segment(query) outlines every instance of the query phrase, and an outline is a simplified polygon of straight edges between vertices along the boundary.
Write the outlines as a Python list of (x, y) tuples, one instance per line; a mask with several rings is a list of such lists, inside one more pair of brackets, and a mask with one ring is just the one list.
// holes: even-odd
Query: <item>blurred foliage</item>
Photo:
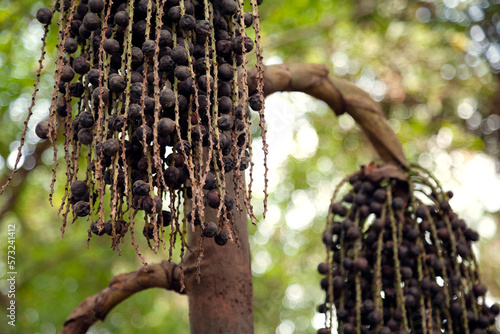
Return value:
[[(500, 5), (494, 1), (451, 0), (439, 1), (372, 0), (354, 1), (307, 0), (297, 1), (265, 0), (260, 8), (266, 63), (315, 62), (328, 65), (333, 74), (354, 82), (382, 103), (391, 125), (401, 138), (410, 161), (418, 162), (435, 171), (445, 184), (455, 184), (463, 164), (484, 152), (495, 158), (499, 155), (500, 102), (499, 77), (500, 52), (498, 37), (500, 30)], [(268, 217), (251, 229), (254, 280), (256, 333), (311, 333), (322, 317), (314, 311), (323, 298), (315, 268), (325, 255), (320, 241), (327, 209), (334, 187), (343, 177), (374, 158), (371, 148), (348, 114), (335, 118), (325, 105), (299, 94), (280, 93), (268, 98), (267, 113), (270, 145), (271, 187)], [(68, 227), (62, 240), (57, 209), (49, 206), (47, 199), (52, 165), (50, 149), (44, 153), (35, 151), (34, 123), (47, 116), (47, 99), (51, 91), (54, 55), (49, 53), (28, 141), (24, 166), (12, 186), (0, 199), (0, 240), (6, 240), (7, 224), (17, 224), (17, 269), (18, 333), (54, 333), (60, 331), (65, 318), (82, 300), (105, 287), (115, 274), (136, 270), (140, 262), (131, 247), (124, 247), (121, 257), (111, 251), (105, 240), (91, 239), (90, 249), (86, 248), (87, 224), (80, 220)], [(34, 14), (46, 1), (0, 1), (0, 114), (2, 125), (0, 136), (0, 173), (6, 178), (18, 145), (19, 135), (30, 101), (40, 47), (41, 26), (34, 19)], [(104, 322), (93, 327), (92, 333), (188, 333), (187, 298), (168, 292), (153, 290), (140, 293), (117, 307)], [(490, 236), (480, 243), (483, 277), (495, 297), (500, 297), (500, 266), (498, 237)], [(467, 217), (489, 217), (495, 228), (499, 221), (498, 210), (480, 207), (478, 215), (469, 214), (468, 207), (455, 209)], [(59, 182), (55, 196), (55, 205), (65, 191)], [(148, 259), (159, 261), (166, 253), (161, 251), (159, 255), (147, 254)], [(55, 34), (51, 34), (48, 43), (51, 51), (57, 42)], [(0, 261), (0, 278), (7, 271), (3, 257)], [(9, 333), (9, 329), (1, 322), (0, 331)], [(8, 299), (0, 293), (2, 307)], [(0, 291), (5, 292), (4, 281), (0, 281)], [(255, 207), (262, 210), (257, 197)], [(256, 196), (260, 186), (256, 180)]]

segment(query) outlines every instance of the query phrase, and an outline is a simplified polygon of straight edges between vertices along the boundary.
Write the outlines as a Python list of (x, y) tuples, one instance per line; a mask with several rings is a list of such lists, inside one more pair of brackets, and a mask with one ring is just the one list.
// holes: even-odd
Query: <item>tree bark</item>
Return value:
[(164, 261), (160, 264), (153, 264), (139, 269), (131, 273), (126, 273), (115, 276), (111, 281), (108, 287), (96, 294), (86, 298), (67, 318), (64, 324), (61, 334), (76, 334), (85, 333), (93, 324), (99, 320), (104, 320), (111, 309), (132, 295), (145, 289), (157, 287), (169, 290), (180, 291), (180, 271), (178, 266), (172, 262)]
[[(186, 259), (185, 278), (186, 290), (189, 300), (189, 305), (191, 333), (196, 334), (228, 334), (232, 333), (244, 334), (253, 333), (253, 301), (251, 261), (249, 242), (247, 216), (245, 210), (240, 214), (233, 208), (233, 212), (239, 245), (230, 241), (224, 246), (217, 245), (212, 238), (204, 238), (202, 246), (204, 255), (200, 265), (201, 275), (199, 284), (197, 278), (198, 272), (196, 268), (198, 261), (198, 255), (200, 248), (201, 230), (198, 226), (194, 233), (189, 233), (189, 243), (191, 250)], [(207, 207), (205, 221), (218, 222), (216, 215), (218, 211)], [(227, 187), (230, 196), (236, 198), (233, 190), (232, 173), (226, 175)], [(243, 209), (244, 205), (241, 200), (240, 205)], [(240, 198), (245, 195), (240, 193)]]

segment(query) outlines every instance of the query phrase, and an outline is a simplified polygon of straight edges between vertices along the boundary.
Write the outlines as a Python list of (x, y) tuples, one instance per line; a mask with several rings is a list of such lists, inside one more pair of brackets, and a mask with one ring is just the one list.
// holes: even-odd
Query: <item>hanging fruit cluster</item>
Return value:
[(327, 260), (318, 266), (319, 273), (323, 275), (321, 286), (326, 292), (326, 301), (318, 306), (318, 311), (326, 314), (325, 328), (319, 329), (318, 333), (331, 333), (335, 308), (339, 331), (344, 334), (359, 333), (475, 333), (497, 333), (495, 322), (500, 310), (498, 305), (487, 306), (485, 302), (486, 287), (480, 282), (477, 264), (470, 245), (479, 239), (477, 232), (467, 227), (466, 223), (453, 212), (448, 201), (454, 195), (450, 192), (445, 193), (437, 181), (425, 170), (415, 167), (405, 175), (390, 166), (377, 167), (370, 164), (346, 180), (352, 185), (352, 189), (337, 203), (335, 198), (342, 184), (336, 190), (323, 236), (323, 241), (327, 249)]
[[(45, 40), (54, 15), (58, 14), (58, 56), (56, 62), (55, 82), (49, 119), (36, 124), (35, 133), (42, 139), (48, 139), (53, 144), (55, 164), (50, 199), (52, 204), (58, 151), (63, 149), (67, 168), (64, 198), (59, 211), (63, 214), (63, 234), (68, 215), (72, 211), (74, 218), (87, 217), (89, 221), (89, 235), (111, 235), (113, 248), (118, 249), (127, 231), (131, 232), (133, 244), (141, 258), (134, 236), (134, 220), (138, 214), (143, 215), (145, 224), (142, 232), (155, 252), (161, 242), (165, 245), (165, 227), (171, 225), (170, 248), (176, 240), (181, 240), (183, 253), (187, 226), (207, 238), (215, 238), (216, 244), (223, 245), (230, 239), (235, 239), (234, 215), (248, 213), (254, 222), (250, 190), (245, 190), (244, 171), (252, 166), (251, 128), (252, 108), (261, 127), (265, 153), (267, 153), (263, 110), (262, 55), (257, 5), (263, 1), (251, 0), (248, 6), (252, 11), (244, 11), (244, 0), (210, 0), (200, 1), (178, 0), (56, 0), (51, 9), (41, 8), (35, 16), (45, 27), (41, 60), (27, 123), (31, 115), (45, 54)], [(258, 72), (256, 92), (249, 92), (247, 81), (247, 54), (255, 49)], [(205, 221), (205, 209), (216, 210), (218, 221)], [(247, 35), (246, 29), (253, 26), (255, 41)], [(64, 144), (57, 144), (58, 131), (63, 132)], [(228, 179), (235, 183), (231, 190), (226, 186)], [(189, 198), (192, 208), (185, 207)], [(22, 145), (27, 129), (22, 134)]]

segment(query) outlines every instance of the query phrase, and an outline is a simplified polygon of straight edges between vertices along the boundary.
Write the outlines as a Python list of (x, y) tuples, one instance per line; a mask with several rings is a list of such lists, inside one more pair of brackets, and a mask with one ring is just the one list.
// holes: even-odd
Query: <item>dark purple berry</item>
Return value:
[(180, 81), (184, 81), (190, 78), (190, 71), (188, 67), (186, 66), (180, 65), (182, 66), (177, 66), (174, 71), (174, 76)]
[(181, 17), (181, 10), (179, 6), (174, 6), (170, 8), (167, 13), (168, 18), (171, 22), (176, 23), (180, 21)]
[(90, 10), (91, 11), (95, 13), (99, 13), (103, 10), (104, 6), (104, 4), (103, 0), (88, 0), (88, 7)]
[(155, 53), (156, 45), (155, 41), (151, 40), (146, 40), (142, 45), (142, 49), (141, 49), (145, 57), (151, 58), (153, 57)]
[(75, 215), (79, 217), (83, 217), (87, 216), (90, 212), (90, 204), (84, 201), (78, 201), (74, 206), (74, 211)]
[(228, 237), (224, 231), (222, 230), (214, 236), (214, 240), (217, 245), (221, 246), (225, 245), (228, 241)]
[(104, 51), (109, 54), (111, 55), (120, 51), (120, 43), (115, 39), (111, 38), (104, 41), (103, 46)]
[(405, 201), (400, 197), (395, 197), (392, 202), (392, 208), (397, 211), (399, 211), (403, 209), (405, 205)]
[(73, 62), (73, 68), (76, 73), (82, 75), (87, 73), (90, 69), (90, 65), (86, 59), (85, 57), (79, 56), (80, 57), (76, 57)]
[(63, 82), (70, 82), (74, 77), (75, 73), (72, 67), (68, 65), (64, 65), (61, 69), (61, 75), (60, 80)]
[(243, 54), (244, 52), (247, 53), (253, 50), (254, 46), (252, 39), (248, 37), (237, 36), (233, 39), (232, 44), (232, 48), (235, 53), (239, 55)]
[(219, 192), (217, 189), (213, 189), (208, 192), (206, 196), (208, 206), (215, 209), (219, 207), (220, 203), (220, 197)]
[(86, 14), (83, 19), (83, 26), (86, 30), (90, 31), (94, 31), (100, 28), (101, 22), (99, 18), (95, 13), (90, 12)]
[(109, 89), (111, 92), (120, 93), (124, 91), (126, 87), (126, 83), (124, 78), (117, 74), (115, 74), (109, 77)]
[(483, 285), (479, 283), (473, 286), (473, 292), (476, 297), (484, 296), (486, 294), (487, 290), (487, 288)]
[(36, 125), (35, 130), (35, 134), (41, 139), (47, 139), (49, 135), (49, 122), (47, 121), (41, 121)]
[(95, 121), (93, 116), (91, 112), (85, 111), (87, 112), (82, 112), (79, 116), (79, 125), (84, 128), (91, 128), (94, 124)]
[(196, 20), (192, 15), (186, 14), (182, 16), (179, 22), (179, 26), (182, 30), (187, 31), (189, 31), (195, 29), (196, 25)]
[(48, 8), (43, 7), (37, 10), (36, 16), (37, 20), (42, 24), (46, 24), (44, 25), (50, 24), (52, 19), (53, 15), (52, 11)]
[(114, 139), (109, 139), (104, 142), (102, 147), (103, 149), (103, 153), (108, 156), (112, 157), (117, 153), (118, 153), (120, 146), (118, 142)]
[(74, 38), (68, 37), (64, 45), (64, 49), (67, 53), (71, 54), (77, 51), (78, 47), (78, 43)]
[(87, 194), (89, 188), (88, 188), (87, 184), (83, 181), (80, 181), (78, 180), (71, 183), (71, 194), (77, 198), (81, 199), (82, 198)]
[(162, 207), (162, 202), (160, 197), (158, 196), (154, 196), (154, 199), (148, 196), (147, 196), (143, 199), (142, 204), (142, 209), (147, 213), (153, 213), (153, 209), (157, 213), (161, 211)]
[(213, 238), (217, 233), (217, 226), (214, 222), (208, 221), (209, 222), (205, 222), (203, 230), (203, 236), (207, 237), (208, 238)]
[(93, 139), (92, 131), (90, 129), (86, 128), (83, 128), (79, 130), (77, 135), (78, 139), (79, 142), (83, 145), (89, 145), (92, 143)]
[(129, 22), (129, 16), (127, 12), (124, 10), (120, 10), (122, 11), (118, 11), (114, 16), (114, 21), (118, 26), (123, 27), (127, 27)]
[(160, 93), (160, 104), (161, 104), (163, 108), (168, 108), (173, 107), (176, 101), (175, 94), (171, 89), (167, 88), (165, 89), (163, 89)]
[(181, 65), (183, 65), (187, 63), (188, 59), (188, 54), (184, 46), (177, 46), (172, 49), (170, 56), (175, 63)]
[(139, 181), (135, 181), (132, 188), (134, 195), (143, 196), (145, 196), (149, 194), (149, 190), (150, 190), (149, 184), (141, 180), (137, 180)]
[(163, 136), (167, 136), (171, 134), (175, 131), (175, 122), (169, 118), (162, 118), (158, 123), (158, 129), (157, 127), (158, 133), (158, 134)]

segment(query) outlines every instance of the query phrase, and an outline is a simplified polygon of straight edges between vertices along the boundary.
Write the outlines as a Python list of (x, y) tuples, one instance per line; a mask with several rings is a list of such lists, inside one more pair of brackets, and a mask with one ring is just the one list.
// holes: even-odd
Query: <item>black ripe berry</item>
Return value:
[(162, 47), (168, 46), (171, 45), (172, 41), (172, 34), (167, 30), (161, 30), (160, 33), (159, 46)]
[(235, 201), (233, 198), (227, 195), (226, 195), (224, 199), (224, 204), (227, 211), (231, 211), (233, 209)]
[(217, 233), (217, 225), (214, 223), (210, 221), (206, 222), (205, 222), (203, 230), (203, 236), (210, 238), (213, 238)]
[(100, 28), (101, 22), (99, 18), (95, 13), (89, 12), (84, 16), (83, 21), (83, 26), (86, 30), (91, 31), (95, 31)]
[(52, 11), (48, 8), (42, 7), (37, 11), (36, 16), (37, 20), (42, 24), (50, 24), (52, 19), (53, 15)]
[(217, 123), (218, 127), (221, 131), (227, 131), (233, 128), (234, 124), (234, 118), (233, 116), (229, 116), (225, 115), (219, 118)]
[(120, 11), (118, 11), (114, 16), (114, 22), (119, 26), (124, 28), (127, 27), (127, 26), (129, 22), (129, 17), (128, 13), (124, 10)]
[(100, 227), (99, 221), (96, 221), (91, 224), (91, 232), (96, 235), (100, 236), (105, 234), (106, 232), (105, 224), (102, 224)]
[(261, 110), (263, 106), (259, 94), (255, 94), (250, 97), (249, 102), (250, 107), (255, 111), (257, 111)]
[(332, 213), (343, 217), (344, 216), (347, 214), (347, 209), (344, 207), (343, 207), (341, 203), (334, 203), (332, 207)]
[(103, 153), (106, 155), (111, 157), (115, 155), (119, 150), (120, 146), (118, 142), (114, 139), (109, 139), (104, 142), (102, 147), (103, 149)]
[(132, 47), (131, 51), (132, 59), (132, 65), (138, 66), (142, 64), (144, 58), (144, 54), (140, 48), (136, 47)]
[(61, 76), (60, 78), (62, 82), (70, 82), (74, 77), (75, 73), (72, 67), (68, 65), (64, 65), (61, 69)]
[(233, 70), (230, 64), (226, 63), (224, 64), (223, 64), (219, 67), (218, 72), (219, 78), (224, 81), (228, 81), (232, 79), (233, 79)]
[(205, 20), (198, 20), (196, 23), (195, 30), (197, 35), (201, 37), (206, 37), (210, 35), (211, 31), (211, 27), (209, 22)]
[(68, 37), (64, 45), (64, 49), (67, 53), (71, 54), (77, 51), (78, 47), (78, 42), (74, 39), (70, 37)]
[(233, 104), (231, 98), (227, 97), (229, 96), (224, 96), (220, 98), (219, 97), (218, 103), (219, 101), (219, 112), (223, 114), (227, 114), (231, 112), (233, 108)]
[(88, 7), (90, 10), (91, 11), (95, 13), (99, 13), (103, 10), (104, 6), (104, 4), (103, 0), (88, 0)]
[(382, 203), (384, 203), (385, 202), (387, 198), (387, 194), (385, 189), (381, 188), (375, 191), (373, 196), (377, 202)]
[(162, 118), (158, 123), (158, 128), (157, 126), (158, 134), (162, 136), (167, 136), (173, 133), (175, 129), (175, 123), (172, 119), (168, 118)]
[(399, 211), (403, 209), (405, 205), (405, 201), (400, 197), (395, 197), (392, 202), (392, 208), (397, 211)]
[(225, 245), (228, 241), (228, 238), (226, 234), (223, 230), (219, 231), (214, 237), (214, 240), (217, 245), (221, 246)]
[(111, 38), (106, 40), (105, 40), (103, 44), (103, 48), (105, 52), (111, 55), (111, 54), (118, 53), (120, 50), (120, 43), (115, 39)]
[(77, 198), (82, 198), (86, 195), (88, 191), (88, 187), (86, 183), (84, 181), (80, 181), (78, 180), (71, 183), (71, 194)]
[(93, 116), (91, 112), (82, 112), (79, 117), (79, 125), (84, 128), (89, 128), (93, 126), (95, 121)]
[(169, 19), (171, 22), (176, 23), (180, 21), (181, 17), (181, 10), (179, 6), (172, 6), (168, 11), (167, 15)]
[(88, 72), (87, 77), (89, 81), (92, 85), (97, 86), (99, 85), (100, 76), (99, 75), (99, 70), (97, 69), (92, 69)]
[(186, 66), (177, 66), (174, 71), (174, 75), (179, 81), (183, 81), (187, 80), (190, 76), (190, 71), (188, 67)]
[(424, 206), (420, 206), (416, 209), (415, 213), (418, 218), (426, 219), (427, 217), (427, 210)]
[(244, 54), (242, 53), (247, 53), (253, 50), (254, 44), (251, 38), (247, 37), (238, 36), (233, 39), (232, 44), (232, 48), (235, 53), (239, 55)]
[(73, 68), (76, 73), (82, 75), (87, 73), (90, 69), (90, 65), (85, 58), (86, 57), (78, 56), (80, 57), (76, 57), (73, 62)]
[(109, 89), (111, 92), (120, 93), (124, 91), (126, 87), (126, 83), (124, 78), (117, 74), (115, 74), (109, 77)]
[(79, 130), (77, 136), (79, 142), (83, 145), (89, 145), (92, 143), (93, 139), (92, 132), (90, 129), (86, 128), (83, 128)]
[(148, 196), (143, 199), (142, 204), (142, 209), (147, 213), (151, 213), (155, 212), (157, 213), (161, 211), (162, 207), (162, 202), (160, 197), (158, 196), (154, 196), (154, 199)]
[(464, 235), (467, 239), (468, 240), (474, 242), (479, 240), (479, 236), (478, 232), (475, 231), (469, 228), (468, 228), (463, 232), (464, 234)]
[(75, 215), (79, 217), (83, 217), (87, 216), (90, 212), (90, 204), (84, 201), (78, 201), (74, 206), (74, 211)]
[(329, 264), (325, 262), (322, 262), (318, 265), (317, 270), (320, 274), (325, 275), (328, 273), (329, 269)]
[(164, 89), (160, 92), (160, 104), (161, 104), (163, 108), (168, 108), (173, 107), (176, 101), (175, 93), (170, 89), (168, 88)]
[(172, 59), (176, 64), (183, 65), (187, 63), (188, 59), (188, 54), (184, 46), (177, 46), (173, 48), (170, 55)]
[(187, 31), (189, 31), (195, 29), (196, 25), (196, 20), (192, 15), (186, 14), (182, 16), (179, 22), (179, 26), (182, 30)]
[(487, 288), (483, 285), (479, 283), (473, 286), (473, 292), (476, 297), (484, 296), (486, 294), (487, 290)]
[(92, 93), (92, 98), (93, 100), (97, 105), (100, 104), (100, 103), (101, 98), (103, 102), (106, 103), (109, 101), (109, 97), (110, 93), (107, 87), (96, 87)]
[(206, 196), (208, 206), (215, 209), (219, 207), (220, 203), (220, 197), (219, 192), (217, 189), (213, 189), (208, 192)]
[(181, 171), (176, 167), (174, 166), (170, 166), (165, 170), (164, 175), (164, 180), (167, 186), (174, 186), (178, 181), (181, 176)]
[(190, 151), (191, 151), (191, 147), (190, 143), (186, 140), (180, 140), (182, 141), (178, 141), (175, 146), (176, 151), (181, 154), (186, 153), (184, 154), (189, 155)]
[(172, 218), (172, 215), (170, 211), (163, 210), (161, 214), (162, 214), (163, 224), (164, 227), (169, 226), (171, 222)]
[(149, 190), (150, 190), (149, 184), (141, 180), (137, 180), (139, 181), (135, 181), (133, 185), (133, 189), (132, 189), (134, 194), (140, 196), (145, 196), (149, 194)]
[(47, 121), (42, 121), (38, 123), (35, 128), (35, 134), (41, 139), (47, 139), (49, 134), (49, 122)]
[(145, 56), (149, 58), (153, 57), (155, 53), (156, 45), (155, 41), (151, 40), (147, 40), (142, 44), (142, 48), (141, 49), (144, 55)]

